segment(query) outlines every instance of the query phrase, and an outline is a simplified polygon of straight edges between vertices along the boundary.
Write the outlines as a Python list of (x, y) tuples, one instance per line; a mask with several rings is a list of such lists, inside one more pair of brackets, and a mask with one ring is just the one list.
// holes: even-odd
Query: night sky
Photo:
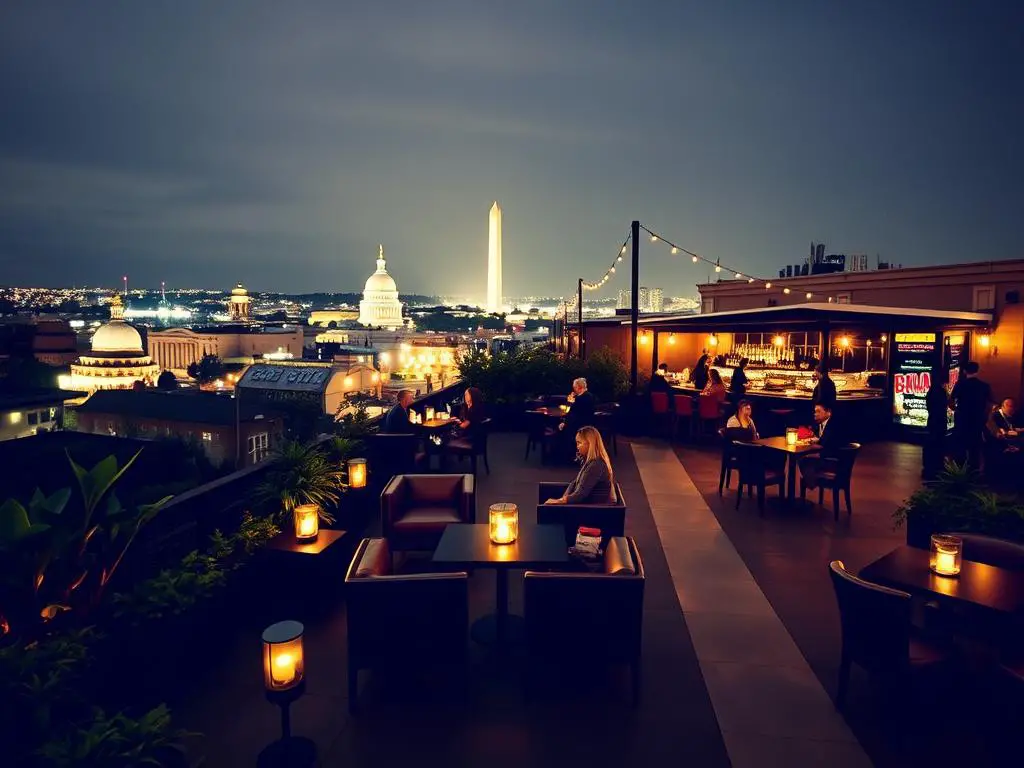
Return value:
[[(634, 218), (682, 245), (749, 274), (769, 276), (808, 253), (811, 239), (828, 242), (828, 252), (860, 252), (909, 265), (1024, 257), (1024, 41), (1022, 3), (1009, 2), (941, 3), (924, 0), (828, 2), (608, 2), (604, 0), (487, 2), (102, 2), (6, 3), (0, 21), (0, 285), (116, 285), (125, 271), (134, 286), (228, 287), (239, 279), (255, 290), (361, 290), (381, 243), (402, 292), (484, 294), (488, 209), (495, 198), (504, 208), (505, 295), (572, 293), (577, 277), (600, 279)], [(662, 286), (668, 295), (692, 295), (708, 271), (643, 242), (641, 283)], [(628, 287), (622, 270), (601, 294)]]

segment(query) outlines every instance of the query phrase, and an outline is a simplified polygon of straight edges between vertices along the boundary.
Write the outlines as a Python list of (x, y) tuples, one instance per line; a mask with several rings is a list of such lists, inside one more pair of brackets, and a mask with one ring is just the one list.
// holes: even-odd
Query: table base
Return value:
[[(496, 614), (490, 614), (482, 617), (473, 623), (470, 630), (470, 634), (473, 640), (482, 646), (489, 647), (505, 645), (521, 645), (525, 640), (525, 621), (523, 617), (513, 614), (507, 614), (501, 617)], [(499, 629), (499, 621), (502, 625)]]
[(312, 740), (302, 737), (287, 737), (272, 743), (259, 754), (257, 764), (258, 768), (309, 768), (314, 765), (316, 758), (316, 746)]

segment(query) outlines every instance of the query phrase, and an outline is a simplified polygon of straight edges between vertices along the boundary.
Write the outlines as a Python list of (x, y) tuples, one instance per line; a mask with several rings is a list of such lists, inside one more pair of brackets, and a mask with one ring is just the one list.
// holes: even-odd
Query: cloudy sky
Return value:
[[(126, 271), (134, 285), (225, 287), (240, 279), (256, 290), (358, 290), (372, 268), (379, 241), (402, 291), (484, 294), (488, 208), (494, 198), (504, 207), (505, 294), (570, 294), (577, 278), (599, 279), (635, 218), (678, 243), (747, 273), (766, 276), (806, 255), (811, 239), (827, 241), (830, 252), (863, 252), (906, 265), (1024, 257), (1024, 45), (1022, 4), (1009, 2), (936, 3), (929, 0), (660, 2), (593, 0), (305, 2), (8, 2), (0, 12), (0, 284), (116, 284)], [(707, 272), (644, 242), (641, 282), (688, 296)], [(604, 289), (613, 295), (625, 275)]]

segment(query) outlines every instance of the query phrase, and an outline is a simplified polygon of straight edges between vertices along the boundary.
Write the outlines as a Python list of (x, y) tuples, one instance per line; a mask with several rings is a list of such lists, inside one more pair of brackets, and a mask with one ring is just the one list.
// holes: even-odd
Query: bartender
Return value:
[(823, 365), (813, 371), (813, 378), (816, 383), (812, 393), (812, 404), (821, 404), (826, 406), (831, 410), (835, 406), (837, 399), (837, 391), (836, 386), (829, 376), (827, 369)]

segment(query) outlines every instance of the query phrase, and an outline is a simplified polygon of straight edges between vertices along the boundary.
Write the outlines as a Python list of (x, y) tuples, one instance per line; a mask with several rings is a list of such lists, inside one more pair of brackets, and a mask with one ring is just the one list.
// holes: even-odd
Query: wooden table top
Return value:
[(785, 436), (770, 437), (762, 438), (752, 442), (776, 450), (797, 455), (820, 451), (822, 447), (817, 443), (812, 443), (805, 441), (799, 441), (794, 445), (788, 445)]
[(288, 527), (267, 543), (267, 550), (272, 551), (304, 555), (319, 555), (333, 545), (342, 540), (346, 533), (346, 531), (320, 528), (317, 539), (308, 543), (301, 543), (296, 540), (294, 527)]
[(436, 419), (426, 420), (417, 426), (427, 429), (436, 429), (458, 425), (459, 419), (454, 417), (447, 419)]
[(563, 411), (560, 407), (545, 406), (534, 409), (529, 412), (541, 414), (550, 418), (562, 418), (567, 415), (568, 410)]
[(489, 542), (489, 524), (450, 524), (446, 528), (432, 558), (433, 562), (458, 567), (491, 567), (536, 568), (568, 562), (568, 556), (563, 525), (523, 525), (520, 520), (517, 540), (511, 544), (499, 545)]
[(945, 577), (934, 574), (929, 567), (930, 551), (903, 545), (867, 566), (859, 573), (862, 579), (915, 594), (933, 596), (963, 602), (1006, 614), (1024, 614), (1024, 571), (1013, 571), (963, 559), (959, 577)]

